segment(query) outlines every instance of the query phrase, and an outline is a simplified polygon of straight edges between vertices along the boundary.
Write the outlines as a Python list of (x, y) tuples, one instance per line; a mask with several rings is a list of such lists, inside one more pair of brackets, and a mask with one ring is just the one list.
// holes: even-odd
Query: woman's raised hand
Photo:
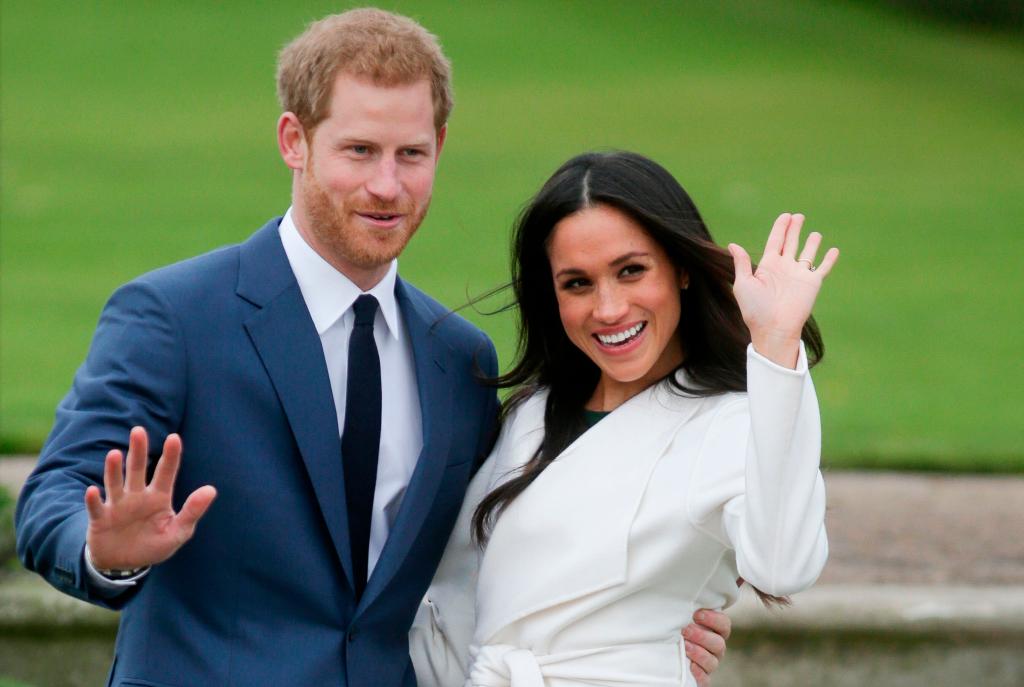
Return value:
[(778, 364), (793, 368), (796, 364), (802, 327), (809, 318), (821, 284), (839, 258), (839, 250), (833, 246), (827, 251), (820, 265), (815, 267), (814, 263), (822, 238), (821, 234), (812, 231), (799, 254), (800, 233), (804, 220), (804, 215), (784, 213), (774, 222), (756, 271), (752, 271), (751, 259), (745, 250), (737, 244), (729, 244), (728, 248), (735, 262), (734, 294), (750, 333), (755, 350)]

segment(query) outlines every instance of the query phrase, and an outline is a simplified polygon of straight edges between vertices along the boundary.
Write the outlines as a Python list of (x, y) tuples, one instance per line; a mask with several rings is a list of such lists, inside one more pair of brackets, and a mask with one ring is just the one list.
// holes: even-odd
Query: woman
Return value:
[(411, 636), (420, 684), (529, 687), (694, 684), (679, 632), (697, 608), (723, 608), (736, 600), (741, 577), (763, 595), (789, 595), (812, 584), (825, 564), (824, 491), (819, 468), (820, 429), (816, 398), (807, 370), (823, 349), (810, 313), (822, 281), (839, 257), (834, 247), (813, 267), (821, 236), (812, 232), (798, 256), (802, 215), (782, 214), (773, 227), (755, 274), (746, 251), (731, 243), (727, 252), (714, 244), (693, 202), (665, 169), (639, 155), (617, 152), (578, 156), (560, 167), (519, 219), (514, 242), (513, 282), (521, 325), (517, 363), (499, 383), (518, 387), (506, 405), (503, 431), (493, 452), (474, 479), (448, 549)]

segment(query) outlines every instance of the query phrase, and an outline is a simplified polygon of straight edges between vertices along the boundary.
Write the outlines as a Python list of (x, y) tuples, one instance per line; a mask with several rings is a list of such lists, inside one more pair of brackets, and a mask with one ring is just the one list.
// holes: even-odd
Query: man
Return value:
[[(55, 426), (17, 505), (18, 546), (22, 561), (65, 593), (122, 611), (110, 685), (414, 685), (407, 644), (408, 628), (439, 560), (471, 474), (493, 442), (499, 402), (477, 377), (498, 372), (494, 346), (480, 331), (398, 277), (396, 259), (427, 212), (451, 103), (448, 63), (434, 37), (410, 20), (377, 10), (356, 10), (318, 21), (280, 53), (277, 90), (284, 110), (276, 127), (280, 152), (292, 175), (292, 207), (245, 242), (144, 275), (116, 291), (102, 313), (88, 356), (58, 409)], [(703, 637), (703, 665), (712, 670), (724, 647), (721, 638), (693, 626)]]

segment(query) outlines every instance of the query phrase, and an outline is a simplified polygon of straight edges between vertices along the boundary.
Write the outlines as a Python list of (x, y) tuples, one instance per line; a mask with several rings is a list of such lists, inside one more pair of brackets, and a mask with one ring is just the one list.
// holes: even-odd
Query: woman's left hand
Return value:
[(775, 221), (756, 271), (752, 271), (751, 259), (745, 250), (737, 244), (729, 244), (728, 248), (735, 262), (734, 294), (745, 322), (750, 330), (752, 342), (758, 353), (781, 365), (792, 368), (796, 365), (802, 328), (810, 315), (822, 282), (838, 259), (839, 249), (831, 247), (818, 267), (813, 266), (822, 238), (821, 233), (811, 232), (798, 256), (801, 229), (804, 221), (804, 215), (784, 213)]

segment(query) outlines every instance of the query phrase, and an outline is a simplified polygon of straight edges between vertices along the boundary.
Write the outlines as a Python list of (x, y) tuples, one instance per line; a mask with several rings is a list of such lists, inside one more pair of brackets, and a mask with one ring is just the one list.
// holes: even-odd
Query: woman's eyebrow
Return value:
[(608, 264), (611, 266), (616, 266), (635, 258), (640, 257), (648, 257), (649, 253), (641, 251), (634, 251), (620, 256)]
[[(616, 266), (633, 259), (640, 257), (649, 257), (649, 253), (641, 251), (634, 251), (623, 255), (611, 261), (608, 266)], [(574, 267), (568, 267), (558, 271), (554, 276), (557, 278), (564, 276), (585, 274), (585, 270)]]
[(572, 276), (578, 275), (585, 274), (584, 270), (577, 268), (573, 267), (569, 267), (558, 271), (555, 275), (555, 279), (563, 276), (574, 275)]

